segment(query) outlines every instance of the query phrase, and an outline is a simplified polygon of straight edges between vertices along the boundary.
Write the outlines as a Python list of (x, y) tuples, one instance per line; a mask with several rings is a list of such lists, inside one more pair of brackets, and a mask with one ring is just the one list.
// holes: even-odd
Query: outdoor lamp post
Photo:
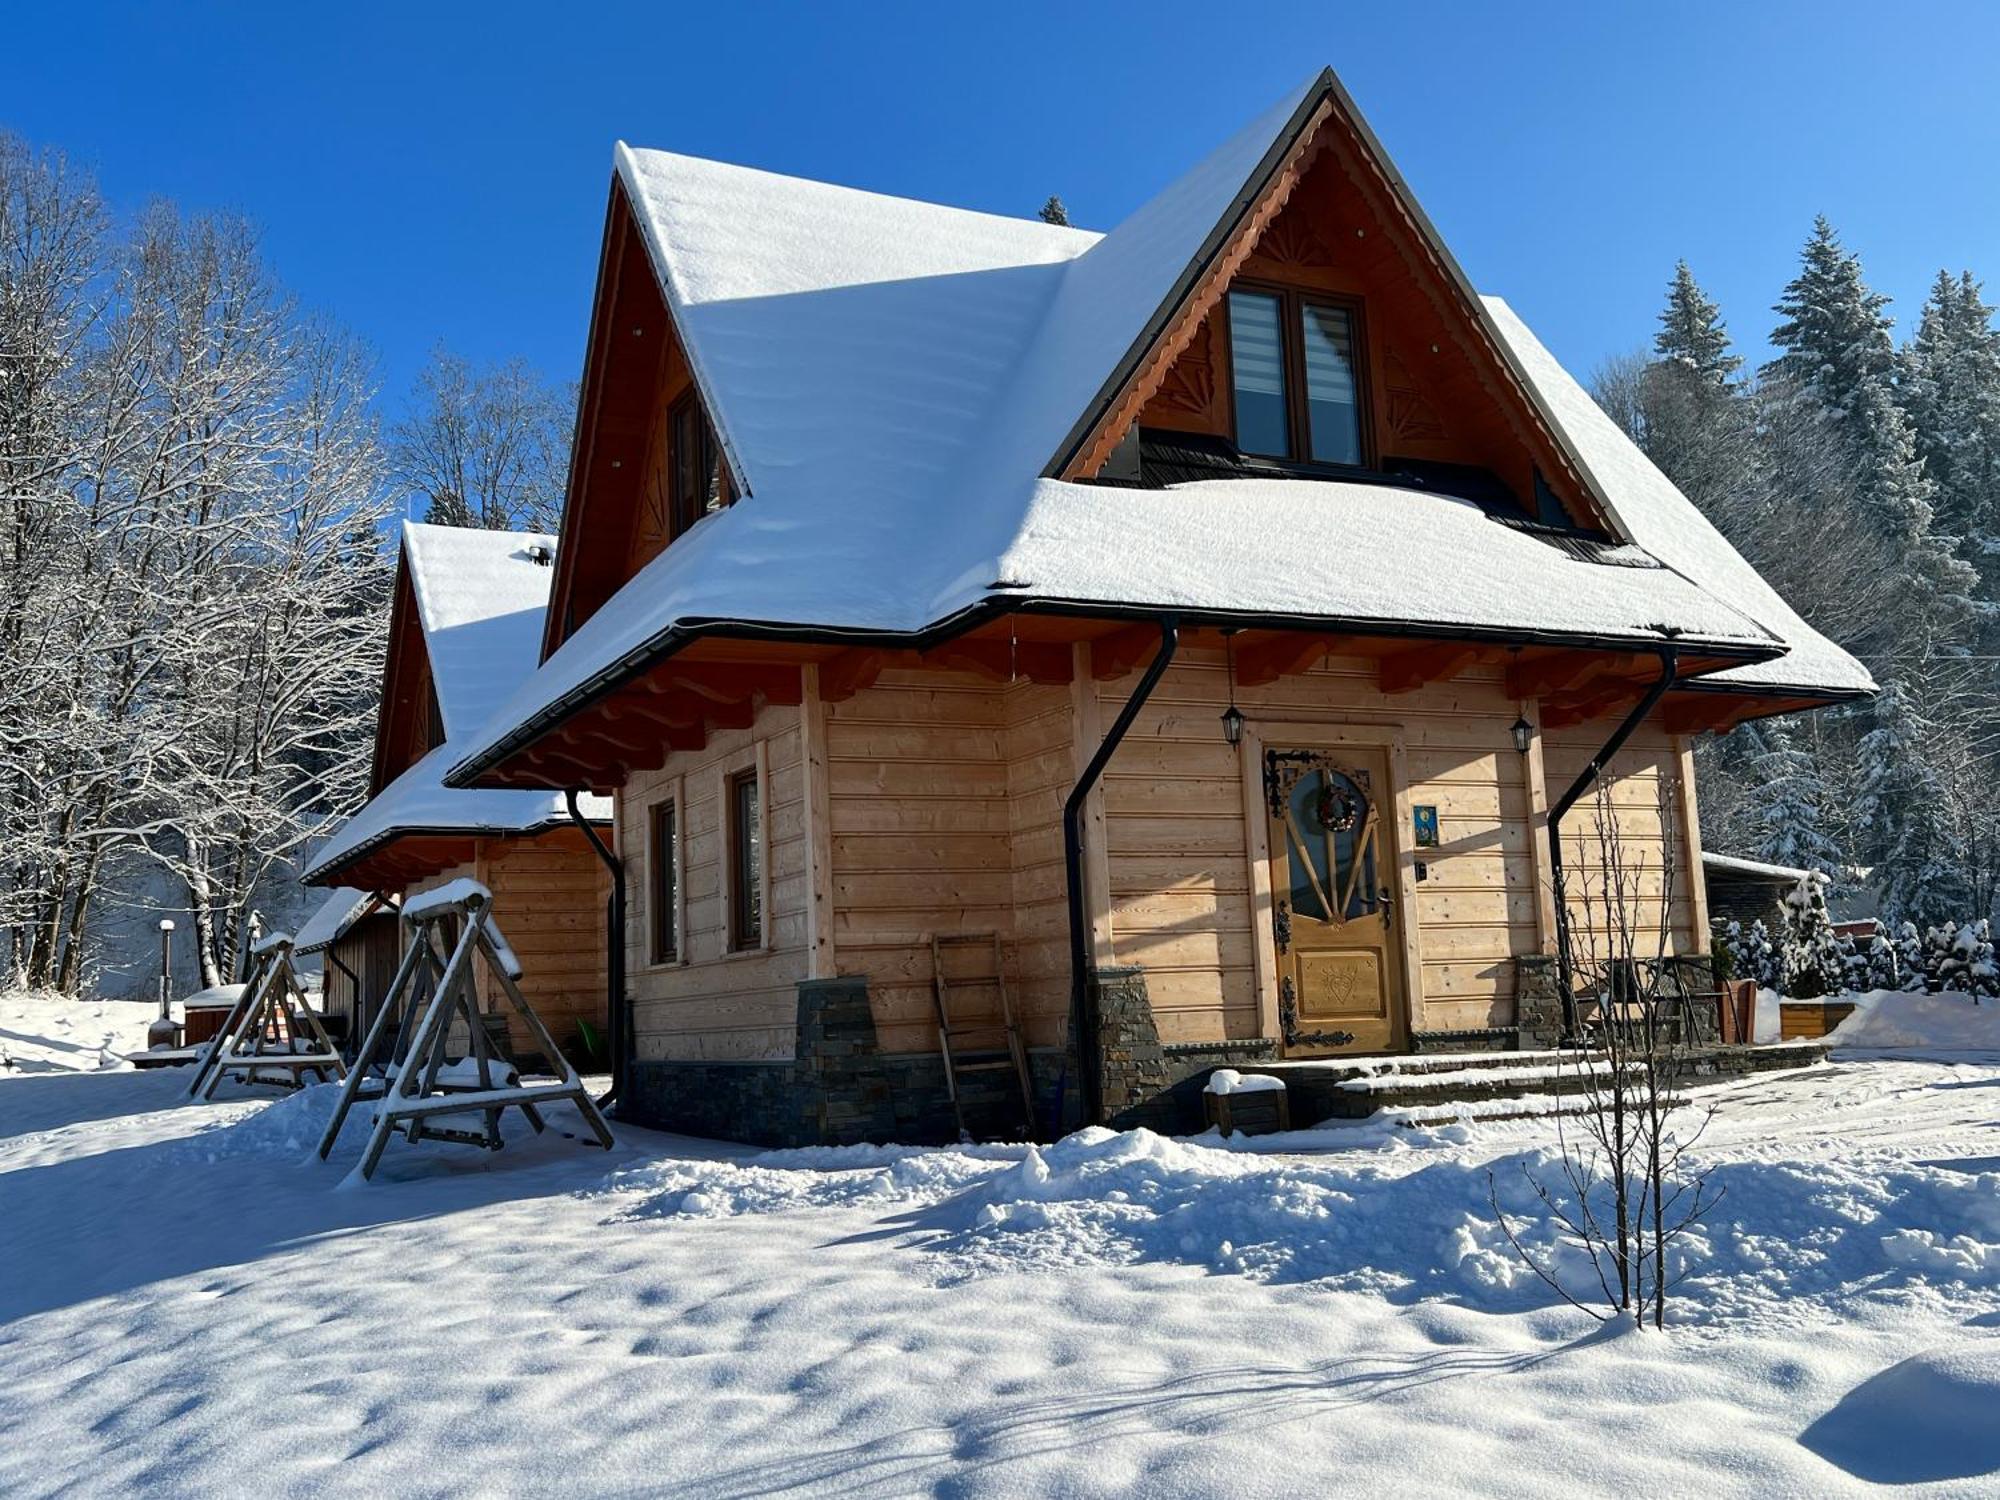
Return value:
[(162, 918), (159, 923), (161, 938), (161, 969), (158, 983), (159, 1017), (148, 1027), (148, 1047), (153, 1050), (173, 1048), (179, 1041), (179, 1028), (171, 1018), (171, 945), (175, 922), (169, 918)]

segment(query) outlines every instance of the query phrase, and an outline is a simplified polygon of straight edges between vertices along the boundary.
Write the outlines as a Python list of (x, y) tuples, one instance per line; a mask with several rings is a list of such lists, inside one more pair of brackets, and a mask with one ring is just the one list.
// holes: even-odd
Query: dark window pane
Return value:
[(678, 957), (678, 930), (676, 809), (672, 801), (655, 805), (649, 859), (652, 876), (652, 954), (654, 962), (672, 962)]
[(1237, 291), (1228, 296), (1237, 445), (1244, 453), (1288, 458), (1290, 451), (1280, 299), (1272, 294)]
[(754, 772), (738, 776), (731, 782), (732, 842), (732, 943), (738, 949), (762, 945), (761, 877), (761, 835), (758, 780)]
[(1303, 334), (1310, 435), (1310, 458), (1317, 462), (1358, 465), (1362, 462), (1359, 406), (1352, 316), (1346, 308), (1308, 305), (1303, 308)]

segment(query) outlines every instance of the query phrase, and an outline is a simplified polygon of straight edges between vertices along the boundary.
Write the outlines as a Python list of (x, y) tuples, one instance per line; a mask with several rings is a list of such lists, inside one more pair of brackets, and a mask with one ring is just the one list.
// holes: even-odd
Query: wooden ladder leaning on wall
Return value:
[[(1014, 1070), (1019, 1088), (1023, 1139), (1034, 1135), (1033, 1089), (1025, 1045), (1007, 988), (1001, 938), (997, 931), (953, 934), (931, 933), (930, 944), (933, 966), (933, 996), (946, 1085), (961, 1140), (971, 1140), (965, 1121), (960, 1089), (962, 1074)], [(953, 1014), (954, 991), (990, 989), (997, 993), (998, 1021), (961, 1023)], [(992, 973), (953, 978), (947, 975), (945, 955), (950, 950), (991, 949)], [(968, 1039), (1003, 1040), (1007, 1057), (962, 1061), (954, 1045)]]
[[(405, 902), (401, 917), (412, 928), (410, 946), (358, 1052), (339, 1101), (317, 1150), (322, 1161), (329, 1155), (353, 1104), (365, 1094), (377, 1104), (371, 1135), (358, 1169), (363, 1180), (371, 1177), (392, 1134), (401, 1131), (410, 1142), (429, 1139), (500, 1148), (499, 1119), (507, 1108), (519, 1108), (538, 1134), (545, 1127), (538, 1106), (565, 1100), (574, 1105), (603, 1148), (611, 1149), (614, 1138), (587, 1089), (519, 988), (520, 964), (491, 915), (491, 891), (474, 880), (458, 880)], [(475, 958), (483, 962), (558, 1076), (553, 1083), (523, 1085), (497, 1053), (479, 1004), (473, 972)], [(467, 1056), (454, 1065), (445, 1057), (455, 1023), (462, 1023)], [(441, 1118), (479, 1114), (483, 1128), (476, 1132), (443, 1124)], [(394, 1045), (383, 1051), (389, 1022), (399, 1011), (404, 1014)], [(455, 943), (448, 940), (445, 925), (454, 920), (462, 922)], [(414, 1025), (409, 1020), (426, 989), (429, 997)], [(382, 1078), (371, 1076), (379, 1061)]]
[(281, 931), (260, 937), (250, 948), (251, 971), (240, 995), (200, 1057), (187, 1096), (211, 1098), (224, 1075), (235, 1074), (246, 1082), (282, 1081), (294, 1087), (301, 1086), (305, 1072), (315, 1073), (321, 1081), (347, 1073), (339, 1053), (307, 1000), (291, 965), (293, 937)]

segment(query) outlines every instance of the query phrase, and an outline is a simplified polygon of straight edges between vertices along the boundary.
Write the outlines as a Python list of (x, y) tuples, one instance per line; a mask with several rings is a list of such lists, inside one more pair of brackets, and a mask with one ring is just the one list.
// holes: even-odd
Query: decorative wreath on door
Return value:
[(1344, 832), (1353, 829), (1360, 819), (1363, 809), (1362, 801), (1351, 787), (1329, 783), (1323, 785), (1315, 801), (1314, 814), (1319, 826), (1330, 832)]

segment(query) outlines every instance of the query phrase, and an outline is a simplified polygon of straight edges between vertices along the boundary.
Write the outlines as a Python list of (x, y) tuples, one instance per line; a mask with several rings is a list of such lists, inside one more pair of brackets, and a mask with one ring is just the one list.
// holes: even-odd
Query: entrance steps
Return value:
[[(1547, 1050), (1304, 1060), (1239, 1066), (1238, 1072), (1273, 1076), (1285, 1083), (1294, 1127), (1331, 1119), (1356, 1120), (1379, 1116), (1414, 1126), (1564, 1112), (1580, 1109), (1592, 1080), (1578, 1054)], [(1804, 1067), (1823, 1060), (1828, 1049), (1818, 1041), (1791, 1041), (1760, 1046), (1712, 1044), (1689, 1050), (1686, 1083), (1693, 1085), (1759, 1072)], [(1600, 1077), (1608, 1066), (1599, 1060), (1591, 1065)]]

